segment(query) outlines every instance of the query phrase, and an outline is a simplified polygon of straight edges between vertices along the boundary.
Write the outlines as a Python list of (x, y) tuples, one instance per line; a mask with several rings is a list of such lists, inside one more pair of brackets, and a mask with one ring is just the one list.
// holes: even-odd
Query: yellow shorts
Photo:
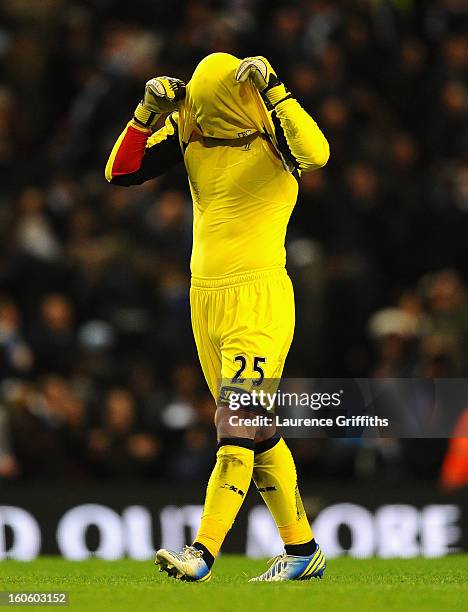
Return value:
[(280, 379), (293, 336), (295, 319), (294, 295), (291, 281), (285, 269), (281, 268), (220, 279), (204, 279), (192, 277), (190, 293), (192, 326), (201, 365), (212, 396), (218, 401), (221, 382), (253, 381), (260, 385), (263, 380)]

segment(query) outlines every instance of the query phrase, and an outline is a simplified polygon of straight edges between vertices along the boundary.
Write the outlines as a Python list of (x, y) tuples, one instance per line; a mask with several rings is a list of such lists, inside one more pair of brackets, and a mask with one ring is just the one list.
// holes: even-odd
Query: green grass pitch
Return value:
[[(160, 610), (198, 612), (275, 611), (336, 610), (357, 612), (383, 610), (413, 611), (430, 610), (467, 610), (468, 596), (468, 556), (456, 555), (438, 559), (385, 560), (381, 559), (356, 560), (349, 558), (330, 559), (323, 581), (317, 579), (306, 582), (248, 584), (246, 579), (266, 569), (266, 562), (247, 559), (243, 557), (226, 555), (220, 557), (215, 566), (212, 580), (204, 584), (185, 583), (171, 579), (158, 571), (152, 563), (127, 560), (112, 562), (93, 560), (82, 562), (71, 562), (58, 558), (44, 557), (32, 562), (0, 561), (0, 591), (68, 591), (70, 598), (69, 608), (85, 612), (104, 611), (141, 611)], [(28, 610), (45, 608), (28, 606)]]

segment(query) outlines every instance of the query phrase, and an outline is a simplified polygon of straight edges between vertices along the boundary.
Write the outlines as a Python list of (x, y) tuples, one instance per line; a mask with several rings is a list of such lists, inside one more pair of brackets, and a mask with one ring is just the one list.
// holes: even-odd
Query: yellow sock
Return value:
[(218, 553), (227, 533), (231, 527), (245, 498), (251, 481), (254, 461), (254, 450), (234, 445), (222, 445), (217, 452), (217, 461), (208, 483), (203, 514), (200, 526), (195, 541), (204, 545), (215, 558)]
[(307, 543), (314, 537), (304, 509), (301, 497), (298, 490), (296, 469), (290, 450), (282, 438), (275, 446), (264, 452), (255, 455), (253, 477), (255, 483), (270, 511), (275, 521), (282, 539), (285, 545)]

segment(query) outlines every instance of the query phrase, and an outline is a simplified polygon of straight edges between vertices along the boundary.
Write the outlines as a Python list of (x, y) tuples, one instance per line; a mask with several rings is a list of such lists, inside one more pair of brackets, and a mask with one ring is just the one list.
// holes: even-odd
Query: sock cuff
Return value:
[(312, 538), (312, 539), (305, 543), (301, 544), (285, 544), (285, 550), (288, 555), (301, 556), (309, 556), (313, 555), (317, 548), (316, 540)]
[(199, 550), (203, 553), (203, 559), (209, 568), (211, 569), (215, 559), (215, 555), (213, 555), (203, 543), (196, 541), (193, 543), (193, 547)]
[(258, 443), (256, 443), (254, 449), (255, 455), (265, 452), (271, 449), (279, 443), (282, 439), (276, 432), (272, 437), (268, 439)]
[(230, 438), (222, 438), (219, 442), (217, 446), (217, 450), (219, 450), (225, 446), (234, 446), (244, 448), (253, 451), (255, 446), (254, 440), (246, 438), (241, 438), (234, 437)]

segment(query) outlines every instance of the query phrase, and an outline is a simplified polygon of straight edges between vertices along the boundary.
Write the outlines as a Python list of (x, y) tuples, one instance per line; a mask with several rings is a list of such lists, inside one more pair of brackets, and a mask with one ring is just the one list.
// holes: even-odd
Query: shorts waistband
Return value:
[(207, 278), (192, 276), (191, 279), (191, 288), (210, 290), (220, 289), (247, 284), (255, 281), (268, 279), (283, 278), (287, 277), (287, 272), (285, 268), (275, 268), (271, 269), (255, 271), (237, 275), (232, 275), (225, 277), (217, 277)]

